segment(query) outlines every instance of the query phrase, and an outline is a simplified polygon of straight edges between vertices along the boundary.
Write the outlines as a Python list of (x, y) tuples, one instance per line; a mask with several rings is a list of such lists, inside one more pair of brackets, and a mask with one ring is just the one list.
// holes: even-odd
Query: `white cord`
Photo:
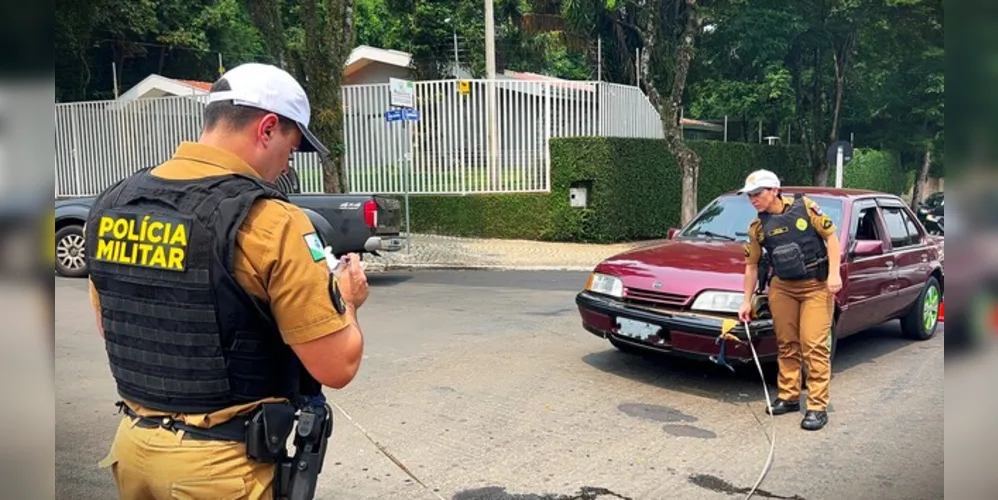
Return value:
[(764, 374), (757, 354), (753, 344), (748, 321), (743, 321), (746, 333), (746, 337), (761, 379), (763, 384), (764, 394), (766, 401), (767, 408), (771, 417), (772, 425), (772, 437), (767, 436), (771, 443), (770, 451), (764, 468), (758, 479), (745, 498), (746, 500), (750, 499), (767, 474), (772, 464), (775, 451), (775, 439), (776, 435), (775, 420)]

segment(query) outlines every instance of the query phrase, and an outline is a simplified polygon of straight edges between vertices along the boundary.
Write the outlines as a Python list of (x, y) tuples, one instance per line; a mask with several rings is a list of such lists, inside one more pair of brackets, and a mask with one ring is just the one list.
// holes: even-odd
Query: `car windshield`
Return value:
[[(677, 236), (690, 239), (709, 238), (734, 241), (748, 241), (747, 231), (750, 223), (758, 215), (746, 196), (734, 195), (725, 195), (716, 199), (709, 205)], [(808, 198), (817, 203), (825, 214), (829, 216), (839, 229), (841, 234), (841, 224), (842, 204), (840, 200), (819, 195), (808, 195)]]

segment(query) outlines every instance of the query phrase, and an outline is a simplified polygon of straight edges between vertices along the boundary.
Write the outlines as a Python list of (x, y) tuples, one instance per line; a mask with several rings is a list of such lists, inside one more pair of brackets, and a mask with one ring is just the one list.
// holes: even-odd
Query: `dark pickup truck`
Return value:
[[(401, 204), (397, 197), (378, 195), (326, 194), (300, 194), (296, 188), (288, 189), (281, 185), (291, 201), (307, 214), (325, 244), (332, 247), (333, 253), (338, 256), (348, 253), (369, 253), (376, 255), (380, 252), (399, 251), (405, 243), (400, 235), (400, 225), (402, 217)], [(59, 275), (69, 277), (82, 277), (88, 274), (84, 250), (83, 225), (96, 197), (80, 197), (55, 200), (55, 268)]]

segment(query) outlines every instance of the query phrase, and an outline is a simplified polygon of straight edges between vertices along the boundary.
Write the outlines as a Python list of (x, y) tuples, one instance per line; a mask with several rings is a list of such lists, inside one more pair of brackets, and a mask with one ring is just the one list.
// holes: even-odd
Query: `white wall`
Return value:
[(343, 84), (346, 85), (357, 85), (366, 84), (389, 83), (390, 78), (412, 79), (412, 75), (409, 69), (377, 62), (372, 62), (345, 78)]

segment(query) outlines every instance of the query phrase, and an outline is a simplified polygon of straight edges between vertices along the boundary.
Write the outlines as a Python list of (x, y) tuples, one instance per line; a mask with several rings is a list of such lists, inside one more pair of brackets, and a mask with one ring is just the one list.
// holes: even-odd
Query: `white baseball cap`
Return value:
[(274, 113), (295, 122), (303, 135), (303, 140), (298, 151), (309, 152), (317, 152), (321, 155), (328, 156), (330, 152), (308, 129), (310, 118), (310, 104), (305, 91), (292, 75), (277, 66), (258, 63), (245, 63), (231, 69), (221, 76), (229, 83), (230, 90), (211, 92), (208, 99), (208, 103), (230, 100), (236, 105), (247, 106)]
[(744, 187), (739, 190), (738, 194), (754, 193), (764, 189), (775, 188), (779, 188), (781, 185), (780, 181), (776, 174), (767, 170), (758, 170), (751, 173), (746, 179)]

